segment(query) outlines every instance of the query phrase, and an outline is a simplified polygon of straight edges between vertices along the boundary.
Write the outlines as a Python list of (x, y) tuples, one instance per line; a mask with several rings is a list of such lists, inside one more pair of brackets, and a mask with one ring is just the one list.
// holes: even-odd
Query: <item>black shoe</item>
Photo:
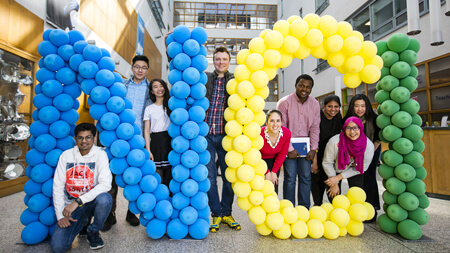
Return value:
[(85, 227), (82, 227), (84, 228), (80, 231), (79, 236), (87, 236), (87, 229), (89, 225), (88, 223)]
[(129, 210), (127, 212), (126, 220), (130, 225), (134, 226), (138, 226), (140, 223), (139, 219)]
[(110, 230), (113, 225), (116, 224), (117, 221), (115, 215), (116, 214), (110, 213), (105, 222), (103, 225), (102, 232), (106, 232)]
[(104, 243), (101, 237), (100, 238), (100, 234), (97, 230), (97, 232), (88, 232), (87, 235), (87, 241), (88, 241), (90, 245), (90, 249), (99, 249), (104, 247)]

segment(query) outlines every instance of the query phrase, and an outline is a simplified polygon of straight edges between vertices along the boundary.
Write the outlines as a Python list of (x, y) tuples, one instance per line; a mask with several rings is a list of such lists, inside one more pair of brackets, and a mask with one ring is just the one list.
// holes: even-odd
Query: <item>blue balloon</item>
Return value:
[(162, 220), (165, 220), (170, 218), (172, 214), (173, 210), (172, 204), (167, 200), (160, 200), (162, 201), (158, 201), (154, 209), (155, 217)]
[(73, 108), (74, 104), (74, 100), (70, 95), (66, 94), (60, 94), (53, 99), (53, 106), (54, 106), (60, 111), (66, 111)]
[(194, 180), (192, 179), (188, 179), (181, 183), (181, 192), (185, 195), (189, 197), (191, 197), (195, 195), (198, 192), (199, 188), (198, 183)]
[(184, 224), (179, 220), (181, 219), (174, 219), (169, 222), (167, 226), (167, 233), (170, 238), (176, 240), (182, 239), (188, 235), (188, 226)]
[(146, 230), (147, 235), (152, 239), (160, 239), (166, 232), (166, 222), (156, 218), (152, 219), (152, 221), (151, 219), (147, 225)]
[(169, 63), (169, 69), (170, 71), (174, 69), (175, 69), (174, 62), (172, 59)]
[(145, 192), (150, 193), (155, 191), (157, 187), (157, 182), (156, 178), (152, 175), (144, 175), (142, 179), (139, 184), (142, 191)]
[(198, 191), (207, 192), (208, 192), (211, 186), (210, 180), (209, 179), (205, 179), (204, 181), (198, 183)]
[(74, 138), (71, 137), (73, 136), (66, 136), (66, 137), (59, 139), (57, 139), (57, 143), (56, 148), (63, 150), (64, 151), (73, 148), (74, 144), (75, 146), (75, 142)]
[(94, 79), (84, 79), (80, 84), (80, 86), (82, 90), (85, 94), (90, 95), (92, 89), (98, 86)]
[[(25, 184), (23, 188), (23, 191), (28, 195), (32, 196), (36, 194), (41, 193), (42, 183), (39, 183), (33, 180), (28, 180)], [(26, 225), (25, 223), (24, 225)]]
[[(172, 201), (174, 208), (179, 209), (178, 204), (175, 204), (175, 195), (181, 191), (181, 183), (180, 183), (175, 180), (171, 180), (169, 183), (169, 188), (171, 193), (174, 194), (176, 194), (172, 197)], [(183, 196), (189, 200), (190, 199), (181, 194)]]
[(128, 204), (128, 209), (134, 214), (140, 214), (140, 210), (138, 209), (136, 201), (130, 201)]
[(158, 180), (158, 177), (160, 178), (159, 174), (155, 173), (154, 175), (155, 177), (158, 181), (158, 183), (157, 187), (153, 193), (157, 201), (158, 202), (163, 200), (167, 200), (169, 197), (169, 190), (167, 186), (163, 184), (160, 184), (160, 180)]
[(198, 164), (190, 170), (190, 177), (198, 182), (200, 182), (206, 179), (208, 175), (208, 170), (206, 166), (202, 164)]
[(58, 47), (69, 43), (70, 41), (69, 35), (64, 31), (60, 29), (53, 29), (49, 34), (49, 39), (51, 43)]
[[(128, 140), (134, 136), (134, 127), (129, 123), (122, 123), (117, 127), (116, 132), (117, 137), (121, 139)], [(140, 166), (139, 164), (138, 166)], [(131, 149), (131, 146), (130, 147)]]
[(49, 226), (55, 224), (57, 221), (56, 214), (55, 216), (55, 211), (53, 206), (49, 206), (40, 213), (39, 218), (40, 222), (45, 225)]
[(75, 83), (68, 85), (67, 84), (63, 86), (63, 92), (69, 95), (74, 99), (77, 99), (81, 94), (81, 88), (79, 84)]
[(46, 164), (46, 163), (42, 163), (33, 167), (30, 173), (30, 178), (36, 182), (41, 183), (43, 183), (53, 177), (53, 168)]
[(90, 107), (89, 112), (91, 117), (95, 120), (100, 120), (103, 115), (108, 112), (107, 108), (105, 104), (94, 104)]
[(207, 148), (208, 143), (207, 142), (206, 138), (200, 135), (195, 138), (191, 140), (190, 141), (190, 149), (198, 153), (204, 152)]
[(183, 43), (190, 38), (191, 34), (191, 33), (188, 27), (183, 25), (179, 25), (175, 27), (173, 31), (173, 39), (178, 42), (181, 43)]
[[(108, 130), (112, 130), (117, 129), (120, 123), (120, 117), (116, 114), (111, 112), (107, 112), (109, 113), (106, 113), (101, 117), (100, 122), (103, 129)], [(117, 135), (117, 132), (116, 133)]]
[(37, 49), (38, 49), (38, 53), (43, 57), (44, 57), (50, 54), (57, 54), (57, 47), (53, 45), (50, 41), (44, 41), (40, 42)]
[(113, 96), (109, 98), (106, 104), (108, 111), (113, 112), (118, 114), (118, 113), (122, 112), (125, 108), (125, 102), (122, 97), (117, 96)]
[(124, 99), (125, 103), (125, 108), (128, 109), (132, 109), (133, 107), (132, 101), (128, 98), (125, 97)]
[(206, 208), (208, 205), (208, 198), (207, 193), (202, 191), (198, 191), (195, 195), (190, 198), (190, 205), (196, 209), (199, 210)]
[(123, 81), (122, 77), (119, 73), (115, 72), (113, 72), (113, 73), (115, 77), (115, 83), (120, 82), (118, 83), (123, 83)]
[(170, 45), (170, 42), (171, 44), (174, 40), (173, 39), (173, 34), (172, 33), (168, 35), (166, 39), (166, 45)]
[(178, 108), (183, 108), (183, 109), (187, 107), (187, 104), (185, 99), (179, 99), (173, 96), (169, 98), (168, 104), (169, 108), (173, 111)]
[(198, 106), (194, 106), (189, 109), (189, 119), (193, 121), (198, 123), (203, 122), (206, 116), (206, 112), (205, 111), (202, 107)]
[(123, 140), (117, 140), (113, 142), (110, 147), (111, 153), (113, 155), (116, 157), (124, 157), (129, 153), (130, 149), (130, 147), (127, 141)]
[(184, 138), (189, 139), (193, 139), (197, 137), (199, 133), (199, 128), (198, 124), (192, 121), (186, 121), (181, 127), (181, 133)]
[[(35, 108), (40, 109), (46, 106), (51, 106), (53, 102), (53, 100), (52, 98), (47, 96), (42, 93), (41, 94), (37, 94), (33, 99), (33, 104), (37, 107)], [(33, 113), (35, 112), (38, 113), (38, 110), (35, 110)], [(35, 120), (37, 120), (36, 118)]]
[(148, 159), (144, 163), (140, 168), (142, 172), (143, 175), (154, 175), (156, 171), (156, 166), (154, 162)]
[(39, 151), (35, 149), (31, 149), (26, 153), (25, 158), (26, 161), (29, 166), (35, 166), (37, 165), (45, 162), (45, 153), (39, 152)]
[[(129, 123), (133, 124), (134, 123), (136, 119), (136, 115), (134, 111), (131, 109), (124, 109), (120, 114), (119, 112), (119, 117), (121, 122), (124, 123)], [(125, 101), (127, 101), (126, 97), (124, 100)]]
[(145, 219), (143, 215), (142, 214), (139, 216), (139, 220), (142, 226), (146, 227), (149, 221), (150, 221), (149, 219)]
[(192, 39), (187, 39), (183, 44), (183, 52), (190, 56), (191, 57), (193, 57), (198, 54), (200, 50), (200, 46), (198, 42), (197, 41)]
[[(41, 94), (51, 98), (55, 97), (63, 92), (63, 86), (59, 81), (51, 79), (43, 83), (42, 82), (41, 90), (43, 94)], [(43, 99), (44, 100), (42, 96), (41, 95), (39, 100)]]
[(86, 60), (84, 58), (81, 54), (74, 54), (69, 60), (69, 65), (71, 69), (77, 72), (79, 71), (79, 65)]
[(93, 45), (87, 45), (83, 50), (82, 54), (85, 59), (91, 61), (96, 62), (100, 60), (102, 56), (102, 52), (101, 51), (97, 46)]
[(194, 57), (193, 57), (191, 61), (191, 66), (198, 70), (200, 72), (202, 72), (206, 70), (208, 65), (208, 61), (206, 57), (202, 55), (198, 55)]
[(196, 100), (195, 101), (193, 104), (193, 106), (199, 106), (203, 108), (203, 110), (207, 111), (209, 107), (209, 101), (205, 96), (204, 98)]
[(118, 186), (122, 188), (126, 188), (124, 187), (128, 185), (124, 182), (121, 174), (117, 174), (115, 177), (115, 181)]
[(189, 169), (184, 166), (180, 164), (172, 168), (172, 175), (173, 179), (180, 183), (181, 183), (188, 179), (189, 177)]
[(191, 85), (192, 85), (198, 82), (200, 78), (200, 74), (198, 70), (196, 68), (192, 67), (189, 67), (185, 69), (182, 74), (182, 77), (185, 82)]
[(189, 117), (189, 115), (186, 109), (180, 108), (176, 108), (178, 109), (173, 110), (171, 114), (170, 115), (171, 122), (173, 123), (181, 126), (183, 124), (188, 121)]
[(178, 137), (173, 138), (171, 143), (173, 150), (180, 154), (185, 152), (189, 147), (189, 140), (188, 140), (182, 136), (178, 136)]
[(145, 212), (141, 214), (144, 218), (148, 220), (152, 220), (154, 217), (154, 212), (152, 211), (148, 211), (150, 212)]
[(175, 56), (183, 52), (183, 45), (181, 43), (175, 42), (171, 42), (167, 47), (167, 53), (169, 57), (173, 59)]
[(207, 55), (207, 50), (205, 46), (204, 45), (200, 46), (199, 56), (200, 55), (202, 55), (206, 57)]
[[(140, 135), (141, 133), (141, 127), (139, 126), (135, 123), (133, 123), (134, 130), (134, 134), (136, 135)], [(148, 159), (150, 158), (149, 156)]]
[(176, 56), (175, 56), (171, 62), (173, 62), (174, 67), (179, 70), (182, 71), (191, 66), (191, 59), (187, 54), (181, 53)]
[(36, 244), (44, 240), (47, 236), (49, 232), (49, 228), (38, 221), (36, 221), (29, 224), (22, 230), (21, 237), (22, 241), (27, 244), (30, 245)]
[(184, 99), (188, 97), (190, 92), (190, 88), (188, 84), (187, 83), (183, 81), (178, 81), (180, 82), (175, 83), (172, 88), (171, 91), (173, 95), (174, 96), (179, 99)]
[(204, 136), (206, 136), (207, 135), (209, 131), (209, 127), (207, 123), (205, 122), (202, 122), (198, 123), (200, 131), (199, 129), (199, 135)]
[(96, 103), (103, 104), (107, 102), (110, 97), (110, 92), (107, 87), (101, 86), (95, 86), (91, 91), (90, 98), (91, 96), (92, 101)]
[(20, 217), (20, 221), (22, 224), (22, 225), (26, 226), (31, 223), (37, 221), (39, 221), (39, 213), (32, 212), (28, 209), (25, 209), (22, 213)]
[(110, 85), (109, 89), (112, 97), (113, 96), (117, 96), (123, 98), (126, 96), (127, 91), (126, 86), (121, 83), (117, 82), (115, 82), (111, 87)]
[(143, 165), (146, 159), (145, 160), (145, 155), (143, 151), (139, 149), (132, 149), (127, 156), (127, 161), (130, 166), (139, 167)]
[(48, 29), (44, 31), (42, 37), (44, 38), (42, 39), (48, 41), (49, 40), (49, 36), (50, 32), (54, 29)]
[[(86, 79), (84, 78), (78, 73), (76, 79), (78, 83), (80, 83), (84, 80)], [(79, 72), (77, 70), (74, 71)], [(70, 68), (70, 63), (69, 66)]]
[(36, 136), (34, 137), (39, 136), (43, 134), (48, 134), (49, 132), (49, 125), (44, 123), (40, 121), (34, 121), (30, 126), (30, 131), (31, 135)]
[(192, 168), (196, 166), (198, 164), (199, 160), (199, 158), (198, 153), (192, 150), (186, 150), (181, 156), (181, 161), (182, 165), (188, 168)]
[(39, 83), (35, 86), (35, 90), (34, 88), (35, 92), (35, 94), (41, 94), (42, 92), (41, 87), (43, 86)]
[(24, 203), (27, 207), (28, 206), (28, 202), (31, 197), (30, 195), (26, 195), (24, 198)]
[(111, 172), (117, 175), (118, 174), (123, 174), (123, 173), (129, 166), (125, 158), (118, 158), (116, 157), (111, 160), (109, 165)]
[(69, 61), (71, 57), (75, 54), (75, 52), (72, 45), (70, 45), (66, 44), (68, 45), (63, 45), (58, 48), (58, 54), (65, 62)]
[(122, 177), (124, 182), (128, 184), (129, 185), (134, 185), (138, 184), (142, 177), (142, 173), (139, 168), (133, 167), (128, 167), (123, 173)]
[(173, 211), (172, 215), (169, 220), (169, 221), (171, 220), (178, 219), (179, 217), (179, 210), (174, 208)]
[(73, 45), (75, 43), (79, 41), (84, 41), (85, 39), (83, 35), (80, 31), (76, 30), (72, 30), (68, 32), (69, 38), (69, 43)]
[(179, 216), (181, 222), (186, 225), (191, 225), (197, 220), (198, 216), (197, 210), (193, 207), (192, 206), (188, 206), (181, 210)]
[(72, 108), (75, 110), (79, 110), (78, 109), (80, 105), (79, 101), (76, 99), (74, 101), (73, 99), (73, 104)]
[(46, 196), (50, 198), (52, 197), (53, 189), (53, 178), (50, 178), (50, 179), (43, 183), (42, 186), (42, 193)]
[(47, 197), (41, 193), (40, 193), (33, 195), (28, 201), (28, 208), (30, 211), (38, 213), (42, 211), (50, 205), (50, 198)]
[(35, 138), (36, 137), (32, 136), (28, 139), (28, 145), (30, 149), (33, 149), (34, 147), (34, 142)]
[(200, 72), (200, 78), (199, 83), (206, 84), (208, 79), (207, 74), (206, 76), (205, 72)]
[(65, 68), (62, 68), (56, 72), (56, 79), (63, 84), (68, 85), (73, 84), (76, 80), (76, 74), (72, 69), (68, 67), (63, 67)]
[(74, 51), (78, 54), (82, 54), (82, 53), (84, 49), (88, 44), (86, 41), (82, 40), (80, 41), (78, 41), (73, 44)]
[[(139, 149), (144, 148), (145, 144), (145, 139), (140, 135), (135, 135), (131, 137), (132, 138), (128, 140), (131, 149)], [(123, 122), (122, 124), (124, 124)]]
[(54, 149), (46, 153), (45, 158), (45, 163), (52, 167), (56, 167), (59, 160), (60, 155), (64, 152), (63, 151), (59, 149)]
[(176, 152), (173, 150), (169, 152), (168, 156), (168, 160), (169, 162), (172, 166), (173, 167), (177, 165), (181, 164), (181, 154)]
[(190, 92), (190, 96), (195, 99), (201, 99), (205, 97), (206, 93), (206, 89), (205, 85), (201, 83), (198, 83), (193, 85), (192, 84)]
[(188, 105), (192, 105), (195, 101), (196, 100), (191, 97), (188, 97), (186, 100), (186, 101)]
[(78, 68), (79, 74), (84, 78), (94, 78), (99, 69), (98, 65), (94, 62), (90, 61), (86, 59), (84, 62), (80, 63), (79, 67)]
[(207, 221), (203, 219), (198, 219), (195, 223), (189, 226), (189, 235), (193, 238), (199, 240), (200, 240), (204, 238), (208, 235), (209, 231), (209, 226), (208, 221)]
[(173, 84), (172, 85), (179, 81), (182, 81), (182, 72), (176, 69), (172, 70), (171, 70), (168, 75), (168, 79), (169, 83)]
[(111, 71), (111, 72), (115, 70), (115, 63), (112, 59), (112, 58), (108, 56), (104, 56), (99, 60), (97, 64), (98, 64), (99, 69), (103, 69)]
[(98, 84), (102, 86), (109, 87), (114, 84), (115, 78), (114, 73), (113, 75), (112, 71), (105, 69), (100, 69), (95, 76), (95, 79)]
[(59, 119), (61, 115), (59, 111), (53, 106), (45, 106), (39, 110), (39, 114), (38, 116), (39, 118), (43, 123), (50, 124), (58, 120), (60, 120)]
[(141, 194), (136, 202), (137, 204), (138, 209), (142, 212), (147, 212), (152, 211), (155, 207), (156, 203), (156, 199), (153, 194), (149, 193), (144, 193), (142, 194)]
[(207, 40), (208, 36), (204, 28), (200, 27), (195, 27), (191, 32), (191, 39), (193, 39), (197, 41), (200, 45), (204, 44)]
[(60, 117), (60, 119), (66, 121), (68, 124), (73, 125), (78, 121), (79, 117), (79, 115), (77, 111), (73, 109), (70, 109), (70, 110), (63, 112), (61, 112)]
[(65, 63), (63, 58), (56, 54), (50, 54), (46, 56), (45, 57), (43, 61), (45, 69), (46, 68), (52, 71), (57, 71), (65, 66)]
[[(99, 138), (101, 144), (106, 147), (110, 147), (112, 143), (118, 139), (117, 134), (116, 136), (116, 131), (112, 130), (105, 130), (100, 133)], [(120, 173), (115, 173), (118, 174), (122, 174)]]
[(170, 124), (167, 131), (168, 131), (169, 136), (173, 138), (174, 138), (181, 135), (181, 127), (178, 125), (174, 124)]
[(105, 49), (106, 48), (102, 48), (100, 49), (102, 53), (102, 58), (105, 57), (111, 57), (111, 56), (110, 52)]
[(55, 79), (56, 77), (56, 73), (53, 71), (51, 71), (46, 68), (40, 68), (36, 73), (36, 80), (37, 78), (38, 82), (43, 83), (49, 80)]
[[(142, 193), (142, 192), (140, 189), (138, 184), (134, 184), (136, 185), (127, 185), (124, 187), (123, 194), (125, 198), (129, 201), (136, 201), (138, 198)], [(117, 176), (116, 177), (117, 179)]]

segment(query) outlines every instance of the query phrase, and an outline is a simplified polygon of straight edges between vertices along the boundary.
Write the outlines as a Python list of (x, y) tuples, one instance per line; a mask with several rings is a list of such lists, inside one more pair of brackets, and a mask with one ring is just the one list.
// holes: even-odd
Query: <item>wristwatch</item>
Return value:
[(76, 201), (78, 205), (78, 207), (82, 207), (83, 203), (81, 199), (79, 197), (75, 199), (75, 203)]

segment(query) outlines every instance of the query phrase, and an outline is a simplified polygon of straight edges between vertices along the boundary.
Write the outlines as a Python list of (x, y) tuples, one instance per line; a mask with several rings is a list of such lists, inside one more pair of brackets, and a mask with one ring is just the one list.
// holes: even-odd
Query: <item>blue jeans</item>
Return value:
[(299, 180), (298, 189), (298, 204), (304, 206), (309, 209), (310, 205), (311, 178), (311, 161), (304, 158), (306, 157), (301, 157), (294, 159), (285, 159), (284, 164), (283, 162), (284, 168), (283, 195), (283, 198), (291, 201), (295, 205), (295, 190), (297, 175)]
[(96, 232), (101, 230), (105, 221), (108, 216), (111, 209), (112, 203), (112, 196), (108, 193), (101, 193), (92, 201), (83, 205), (82, 207), (78, 207), (74, 212), (73, 210), (71, 217), (78, 221), (74, 222), (71, 222), (71, 226), (64, 228), (59, 227), (59, 225), (56, 225), (51, 239), (51, 248), (53, 252), (65, 252), (72, 244), (74, 239), (87, 224), (92, 216), (94, 217), (93, 223), (88, 226), (88, 231), (92, 232)]
[[(222, 140), (225, 134), (214, 135), (208, 134), (206, 138), (208, 142), (208, 146), (207, 149), (211, 156), (209, 163), (205, 166), (208, 168), (208, 179), (210, 180), (211, 186), (207, 194), (209, 199), (209, 205), (213, 216), (227, 216), (231, 215), (232, 210), (232, 206), (234, 198), (234, 193), (232, 189), (231, 184), (225, 177), (225, 171), (227, 167), (225, 160), (226, 151), (222, 148)], [(220, 202), (217, 184), (217, 169), (216, 165), (215, 156), (216, 152), (217, 152), (221, 175), (223, 183), (222, 192), (222, 199)]]

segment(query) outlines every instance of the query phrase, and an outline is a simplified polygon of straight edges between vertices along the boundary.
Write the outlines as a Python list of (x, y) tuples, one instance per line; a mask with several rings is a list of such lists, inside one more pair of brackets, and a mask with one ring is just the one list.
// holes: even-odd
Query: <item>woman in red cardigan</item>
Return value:
[(282, 114), (279, 110), (271, 110), (267, 113), (266, 126), (262, 127), (261, 131), (261, 135), (264, 139), (264, 147), (260, 150), (263, 160), (265, 160), (268, 166), (268, 170), (264, 178), (268, 180), (274, 184), (276, 193), (278, 193), (278, 177), (280, 173), (280, 169), (287, 155), (291, 137), (291, 133), (290, 130), (282, 126), (281, 127), (282, 118)]

